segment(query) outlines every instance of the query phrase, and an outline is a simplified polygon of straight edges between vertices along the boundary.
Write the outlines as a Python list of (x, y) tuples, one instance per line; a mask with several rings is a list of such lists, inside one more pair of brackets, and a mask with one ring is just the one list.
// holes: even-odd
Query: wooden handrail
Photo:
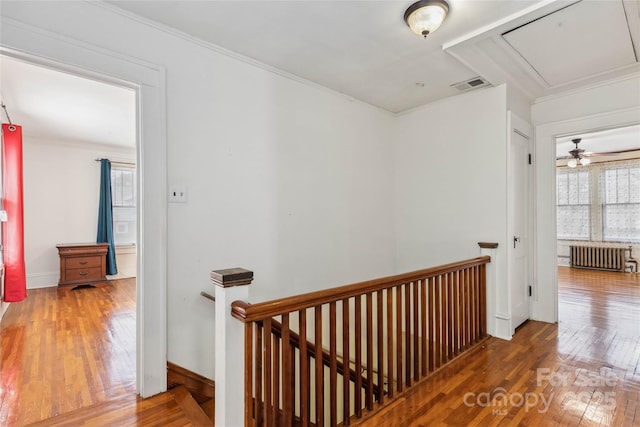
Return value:
[(476, 258), (411, 272), (329, 289), (254, 304), (238, 301), (232, 302), (232, 316), (245, 323), (264, 319), (308, 308), (322, 305), (330, 302), (343, 300), (357, 296), (370, 293), (417, 280), (447, 274), (463, 269), (487, 264), (490, 260), (490, 256), (482, 256)]

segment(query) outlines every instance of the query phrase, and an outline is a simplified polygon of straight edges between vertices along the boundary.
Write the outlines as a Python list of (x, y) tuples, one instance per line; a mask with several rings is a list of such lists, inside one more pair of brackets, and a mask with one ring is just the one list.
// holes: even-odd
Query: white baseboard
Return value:
[(496, 313), (496, 322), (495, 320), (496, 328), (496, 333), (494, 336), (501, 339), (510, 341), (512, 339), (511, 322), (510, 315), (503, 313)]
[(50, 272), (48, 273), (35, 273), (26, 275), (26, 279), (27, 289), (37, 289), (41, 288), (54, 287), (58, 286), (59, 277), (59, 272)]

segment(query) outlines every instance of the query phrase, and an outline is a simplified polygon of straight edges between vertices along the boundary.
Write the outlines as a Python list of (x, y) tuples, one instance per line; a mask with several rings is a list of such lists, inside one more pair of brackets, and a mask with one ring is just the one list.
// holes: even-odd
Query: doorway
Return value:
[(638, 124), (638, 117), (640, 117), (640, 108), (636, 107), (612, 112), (605, 112), (594, 115), (540, 125), (536, 127), (534, 160), (535, 172), (534, 192), (535, 196), (535, 208), (533, 262), (534, 267), (533, 275), (532, 318), (548, 322), (558, 322), (557, 225), (556, 168), (556, 140), (562, 137)]
[(0, 54), (65, 72), (132, 88), (136, 92), (137, 152), (137, 163), (140, 195), (137, 265), (138, 263), (136, 330), (136, 390), (144, 398), (166, 390), (166, 359), (167, 339), (166, 310), (167, 220), (166, 203), (167, 197), (166, 142), (166, 102), (164, 88), (164, 71), (161, 67), (122, 55), (115, 56), (99, 48), (61, 36), (53, 38), (34, 28), (9, 22), (5, 24), (6, 36), (0, 45)]
[[(3, 334), (20, 325), (25, 333), (15, 338), (14, 346), (26, 348), (8, 357), (7, 369), (20, 368), (30, 357), (28, 348), (40, 348), (41, 356), (32, 360), (32, 369), (42, 372), (41, 377), (17, 375), (11, 383), (34, 399), (49, 392), (51, 407), (42, 402), (40, 412), (51, 415), (98, 401), (104, 397), (136, 391), (136, 235), (137, 204), (136, 200), (136, 89), (78, 75), (1, 55), (3, 97), (13, 121), (23, 127), (24, 229), (26, 276), (29, 300), (9, 308), (13, 322), (3, 322)], [(108, 284), (96, 277), (86, 283), (84, 275), (99, 276), (92, 258), (70, 258), (83, 265), (67, 273), (76, 278), (76, 284), (59, 287), (60, 263), (57, 245), (96, 243), (100, 189), (100, 158), (111, 158), (111, 186), (117, 276), (108, 276)], [(28, 402), (24, 397), (16, 402), (14, 410), (19, 414)], [(61, 380), (75, 378), (72, 392)], [(32, 307), (32, 317), (22, 315), (16, 320), (15, 313), (22, 313)], [(13, 350), (7, 347), (2, 350), (4, 361)], [(51, 386), (34, 387), (40, 381)], [(40, 343), (37, 336), (49, 337)], [(78, 346), (78, 337), (86, 344)]]
[(531, 219), (529, 215), (531, 203), (530, 174), (530, 152), (531, 127), (527, 122), (510, 112), (509, 117), (509, 178), (509, 212), (508, 235), (510, 240), (508, 249), (508, 270), (510, 321), (511, 336), (515, 333), (515, 329), (530, 318), (529, 296), (530, 226)]
[[(556, 139), (557, 256), (559, 291), (566, 289), (567, 282), (572, 282), (575, 289), (579, 283), (588, 283), (588, 278), (602, 276), (604, 271), (614, 271), (605, 276), (610, 283), (619, 282), (630, 272), (636, 272), (636, 265), (626, 261), (637, 257), (640, 250), (640, 124), (577, 133)], [(606, 293), (595, 293), (593, 298), (606, 297)], [(565, 320), (568, 313), (559, 312), (560, 319)], [(603, 302), (594, 300), (590, 303), (595, 307)], [(582, 280), (567, 279), (575, 276)]]

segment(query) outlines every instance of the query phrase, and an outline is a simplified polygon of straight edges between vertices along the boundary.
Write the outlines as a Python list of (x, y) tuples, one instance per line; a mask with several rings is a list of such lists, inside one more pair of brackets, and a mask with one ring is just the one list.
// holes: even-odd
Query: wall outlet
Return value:
[(4, 222), (8, 221), (8, 219), (7, 212), (4, 210), (0, 210), (0, 222)]
[(187, 190), (186, 186), (182, 185), (170, 186), (169, 198), (169, 202), (178, 203), (185, 203), (187, 200)]

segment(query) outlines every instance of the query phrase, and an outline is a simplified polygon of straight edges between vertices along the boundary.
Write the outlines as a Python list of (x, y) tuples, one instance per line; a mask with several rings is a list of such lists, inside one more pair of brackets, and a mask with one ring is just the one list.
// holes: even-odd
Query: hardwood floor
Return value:
[[(530, 321), (520, 328), (511, 342), (490, 338), (483, 347), (445, 367), (426, 382), (361, 424), (365, 426), (599, 426), (640, 426), (640, 275), (559, 268), (559, 321), (557, 325)], [(144, 400), (135, 396), (135, 282), (119, 281), (109, 286), (73, 291), (69, 288), (32, 290), (24, 303), (12, 305), (2, 321), (0, 332), (0, 426), (92, 425), (96, 426), (129, 425), (199, 425), (179, 404), (187, 397), (180, 389)]]
[(98, 283), (93, 288), (72, 290), (73, 286), (28, 290), (28, 297), (24, 302), (11, 305), (2, 320), (0, 336), (0, 359), (1, 363), (0, 392), (1, 396), (0, 425), (24, 425), (94, 404), (128, 395), (135, 395), (136, 338), (135, 303), (136, 290), (135, 279), (124, 279)]
[(520, 328), (510, 342), (492, 338), (478, 351), (451, 364), (381, 413), (364, 422), (364, 426), (603, 426), (640, 426), (640, 275), (569, 269), (560, 267), (559, 272), (559, 321), (557, 325), (530, 321)]

